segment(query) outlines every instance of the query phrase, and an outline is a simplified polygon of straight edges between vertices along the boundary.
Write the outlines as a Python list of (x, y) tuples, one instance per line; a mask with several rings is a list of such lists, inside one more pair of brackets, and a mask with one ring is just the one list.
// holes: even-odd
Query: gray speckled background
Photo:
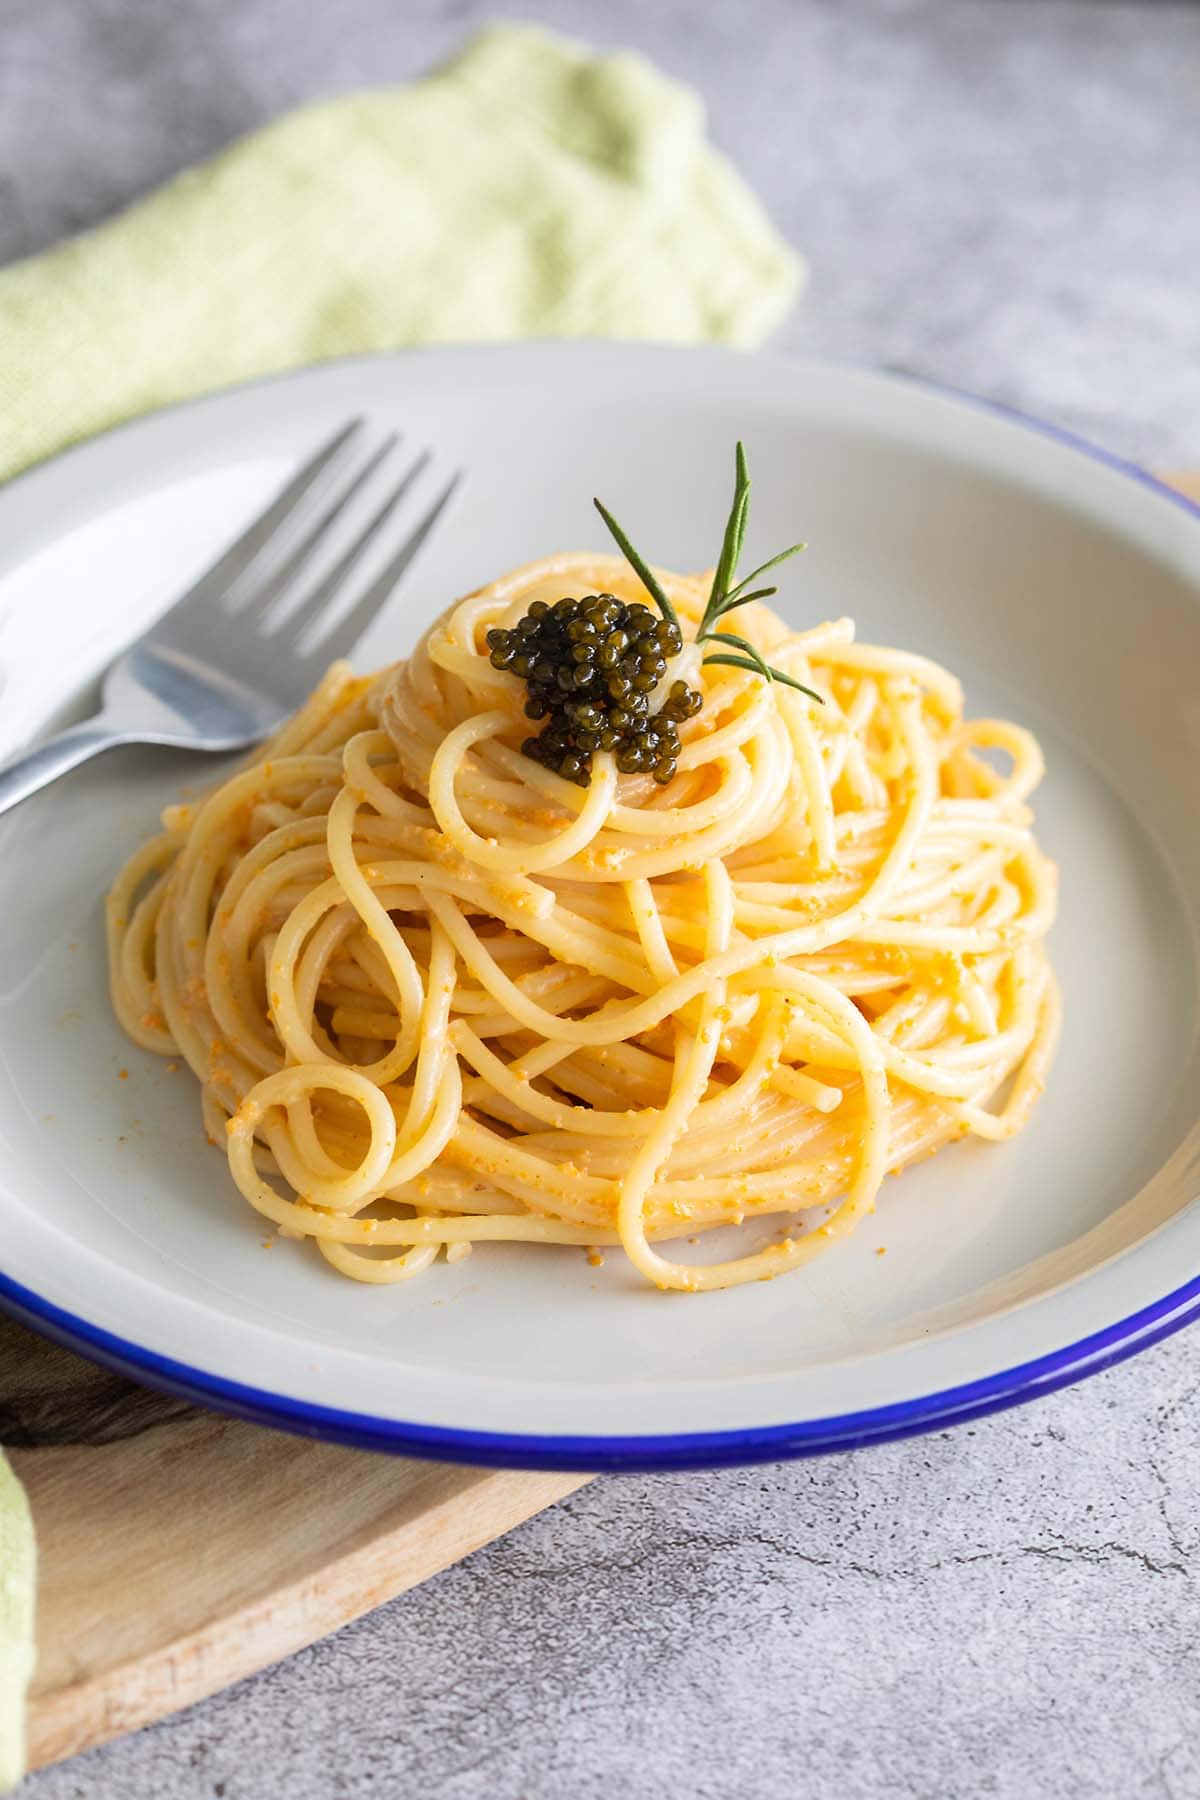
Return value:
[[(952, 1434), (821, 1462), (688, 1477), (607, 1479), (323, 1644), (160, 1727), (29, 1780), (29, 1800), (321, 1800), (338, 1795), (483, 1800), (682, 1796), (1125, 1800), (1200, 1797), (1200, 1330), (1076, 1389)], [(1200, 465), (1200, 10), (1193, 6), (1043, 0), (534, 0), (522, 12), (603, 42), (638, 45), (706, 93), (714, 128), (812, 262), (812, 289), (781, 338), (786, 346), (897, 364), (1010, 401), (1148, 462)], [(489, 9), (473, 0), (189, 0), (9, 0), (0, 17), (0, 260), (23, 254), (93, 220), (237, 133), (306, 96), (408, 76), (448, 49)]]

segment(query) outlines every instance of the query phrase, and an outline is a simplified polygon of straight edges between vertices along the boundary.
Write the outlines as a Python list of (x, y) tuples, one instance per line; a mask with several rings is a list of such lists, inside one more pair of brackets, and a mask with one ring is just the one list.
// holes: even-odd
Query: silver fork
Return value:
[(428, 451), (417, 456), (332, 567), (289, 607), (288, 600), (325, 539), (377, 472), (399, 437), (389, 436), (323, 506), (319, 497), (352, 462), (365, 425), (360, 418), (343, 427), (290, 479), (267, 508), (157, 622), (110, 666), (102, 682), (102, 710), (0, 768), (0, 814), (105, 748), (136, 742), (221, 752), (246, 747), (267, 737), (306, 697), (329, 662), (347, 654), (393, 591), (435, 525), (462, 475), (456, 472), (413, 526), (383, 569), (341, 616), (335, 616), (353, 569), (401, 504), (430, 460)]

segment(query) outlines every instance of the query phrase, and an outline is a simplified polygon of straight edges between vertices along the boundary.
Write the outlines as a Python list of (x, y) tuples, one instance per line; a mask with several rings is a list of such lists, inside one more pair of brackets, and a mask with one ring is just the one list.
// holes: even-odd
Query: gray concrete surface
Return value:
[[(1182, 1800), (1200, 1794), (1200, 1330), (1073, 1390), (956, 1433), (817, 1463), (685, 1477), (608, 1479), (327, 1642), (158, 1728), (30, 1780), (28, 1800), (246, 1800), (426, 1796), (433, 1800), (648, 1800), (662, 1796), (892, 1800), (892, 1796)], [(706, 93), (716, 138), (734, 154), (813, 265), (812, 289), (781, 338), (786, 345), (900, 365), (1010, 401), (1148, 462), (1200, 466), (1200, 9), (1055, 0), (713, 0), (531, 0), (521, 11), (600, 41), (638, 45)], [(289, 0), (9, 0), (0, 19), (0, 259), (23, 254), (105, 214), (158, 179), (302, 97), (408, 76), (450, 47), (488, 10), (476, 0), (343, 0), (326, 8)]]

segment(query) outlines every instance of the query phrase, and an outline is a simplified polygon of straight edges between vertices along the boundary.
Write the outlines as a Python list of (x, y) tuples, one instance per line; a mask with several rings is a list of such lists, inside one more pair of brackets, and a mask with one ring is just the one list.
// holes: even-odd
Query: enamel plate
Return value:
[(470, 1461), (589, 1468), (710, 1464), (824, 1451), (933, 1428), (1051, 1389), (1148, 1344), (1200, 1311), (1196, 948), (1200, 909), (1200, 514), (1141, 475), (1019, 420), (889, 375), (708, 351), (567, 345), (421, 352), (331, 364), (156, 415), (75, 450), (0, 491), (0, 754), (86, 709), (102, 666), (215, 554), (309, 450), (359, 411), (470, 473), (450, 515), (361, 649), (362, 668), (395, 658), (449, 600), (527, 559), (560, 549), (603, 548), (590, 497), (602, 494), (656, 562), (685, 569), (708, 563), (727, 508), (733, 441), (745, 438), (756, 491), (746, 562), (801, 536), (812, 548), (786, 571), (779, 604), (795, 626), (848, 612), (864, 637), (933, 655), (965, 680), (969, 714), (1004, 714), (1037, 731), (1049, 768), (1036, 800), (1039, 838), (1061, 866), (1062, 902), (1051, 951), (1065, 990), (1065, 1040), (1032, 1126), (1010, 1145), (958, 1145), (885, 1185), (878, 1210), (848, 1243), (784, 1279), (706, 1296), (659, 1295), (610, 1250), (599, 1270), (579, 1250), (488, 1247), (398, 1288), (365, 1288), (336, 1275), (310, 1247), (268, 1237), (204, 1137), (193, 1077), (127, 1044), (108, 1011), (101, 922), (102, 892), (167, 801), (214, 779), (220, 765), (178, 752), (117, 750), (0, 820), (0, 1303), (35, 1327), (146, 1381), (280, 1427), (383, 1449)]

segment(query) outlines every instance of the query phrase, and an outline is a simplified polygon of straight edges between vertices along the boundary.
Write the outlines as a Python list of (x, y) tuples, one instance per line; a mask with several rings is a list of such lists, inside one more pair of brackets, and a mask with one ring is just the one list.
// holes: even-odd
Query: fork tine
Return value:
[(422, 451), (394, 489), (332, 568), (269, 635), (295, 643), (309, 625), (318, 622), (344, 586), (346, 580), (381, 528), (392, 514), (430, 460), (428, 451)]
[(349, 652), (396, 587), (432, 530), (462, 480), (462, 470), (453, 475), (433, 504), (414, 528), (397, 553), (348, 612), (309, 652), (305, 660), (308, 664), (335, 659)]
[(357, 473), (335, 496), (292, 552), (270, 573), (242, 605), (236, 605), (228, 617), (230, 626), (240, 632), (258, 626), (271, 608), (308, 564), (322, 540), (344, 513), (345, 509), (370, 480), (399, 440), (399, 433), (390, 433)]
[(160, 623), (195, 600), (208, 601), (225, 593), (249, 568), (294, 513), (311, 489), (349, 443), (362, 429), (364, 421), (360, 416), (336, 431), (283, 487), (267, 507), (218, 559), (173, 605)]

